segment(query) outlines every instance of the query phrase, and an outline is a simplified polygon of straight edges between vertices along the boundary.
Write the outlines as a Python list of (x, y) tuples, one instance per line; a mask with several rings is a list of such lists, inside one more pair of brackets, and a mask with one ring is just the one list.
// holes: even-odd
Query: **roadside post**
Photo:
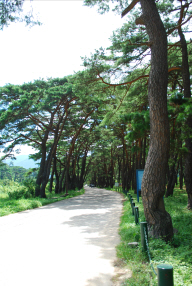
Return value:
[(135, 206), (134, 208), (135, 222), (136, 226), (139, 222), (139, 211), (138, 207)]
[(173, 278), (173, 267), (171, 265), (165, 264), (161, 264), (157, 266), (158, 273), (157, 271), (158, 279), (158, 286), (172, 286), (174, 285)]
[(140, 227), (141, 237), (141, 241), (142, 249), (143, 251), (147, 251), (147, 244), (146, 244), (148, 240), (148, 235), (147, 222), (140, 222)]

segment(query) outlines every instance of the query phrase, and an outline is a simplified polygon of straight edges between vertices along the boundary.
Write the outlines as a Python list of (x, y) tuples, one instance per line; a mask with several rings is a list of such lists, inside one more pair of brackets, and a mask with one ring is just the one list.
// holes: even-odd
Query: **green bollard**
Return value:
[(131, 207), (133, 210), (133, 201), (134, 201), (131, 197), (130, 203), (131, 201)]
[(137, 206), (136, 212), (138, 223), (139, 225), (139, 208)]
[(136, 203), (132, 202), (132, 215), (134, 215), (134, 210), (135, 204)]
[(138, 217), (139, 219), (139, 214), (138, 207), (134, 207), (135, 223), (137, 225), (139, 222)]
[(130, 203), (131, 203), (131, 194), (129, 192), (128, 195)]
[(148, 239), (148, 235), (147, 222), (140, 222), (140, 227), (141, 237), (141, 241), (142, 249), (143, 251), (147, 251), (147, 246), (145, 237), (145, 233), (146, 231), (147, 241)]
[(171, 265), (165, 264), (161, 264), (157, 266), (158, 274), (157, 272), (158, 276), (158, 286), (172, 286), (174, 285), (173, 278), (173, 267)]

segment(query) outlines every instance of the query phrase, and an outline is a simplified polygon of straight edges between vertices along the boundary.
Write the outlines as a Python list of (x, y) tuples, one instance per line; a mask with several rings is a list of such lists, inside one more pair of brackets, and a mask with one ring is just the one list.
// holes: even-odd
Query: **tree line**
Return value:
[(14, 166), (10, 164), (10, 165), (1, 162), (0, 167), (0, 180), (5, 182), (8, 180), (10, 180), (16, 182), (21, 183), (27, 179), (31, 178), (29, 179), (35, 178), (36, 174), (35, 170), (32, 169), (28, 170), (22, 167), (18, 166)]

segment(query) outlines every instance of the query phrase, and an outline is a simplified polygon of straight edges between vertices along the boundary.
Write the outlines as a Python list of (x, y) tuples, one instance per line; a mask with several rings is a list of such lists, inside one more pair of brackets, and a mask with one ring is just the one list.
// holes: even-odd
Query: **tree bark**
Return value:
[(166, 175), (168, 163), (169, 141), (169, 125), (167, 109), (167, 87), (168, 77), (167, 54), (167, 37), (154, 0), (140, 0), (142, 11), (142, 18), (146, 27), (147, 32), (149, 36), (149, 41), (152, 43), (151, 48), (151, 68), (149, 78), (148, 91), (148, 95), (150, 110), (150, 145), (142, 182), (142, 190), (141, 190), (144, 208), (145, 217), (152, 235), (156, 237), (161, 237), (168, 241), (173, 238), (173, 229), (171, 217), (165, 209), (163, 197), (165, 193), (166, 179)]
[[(188, 56), (187, 45), (184, 34), (183, 33), (181, 28), (182, 27), (178, 28), (178, 33), (179, 33), (182, 51), (182, 75), (184, 91), (184, 97), (187, 98), (191, 98), (190, 81), (190, 76), (188, 60)], [(185, 144), (188, 150), (188, 152), (185, 157), (185, 179), (186, 191), (188, 195), (188, 203), (187, 207), (188, 209), (192, 209), (192, 139), (188, 137), (185, 141)], [(192, 117), (190, 114), (187, 119), (187, 120), (186, 124), (188, 128), (188, 132), (191, 133), (192, 129)]]

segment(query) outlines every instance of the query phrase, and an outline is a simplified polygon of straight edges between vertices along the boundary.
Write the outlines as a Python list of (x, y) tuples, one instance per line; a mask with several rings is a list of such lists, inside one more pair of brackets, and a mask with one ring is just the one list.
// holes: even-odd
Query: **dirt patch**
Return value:
[(125, 280), (129, 279), (130, 277), (131, 279), (132, 273), (132, 272), (123, 261), (124, 260), (118, 259), (114, 262), (115, 272), (115, 273), (112, 279), (113, 285), (114, 286), (121, 286)]

